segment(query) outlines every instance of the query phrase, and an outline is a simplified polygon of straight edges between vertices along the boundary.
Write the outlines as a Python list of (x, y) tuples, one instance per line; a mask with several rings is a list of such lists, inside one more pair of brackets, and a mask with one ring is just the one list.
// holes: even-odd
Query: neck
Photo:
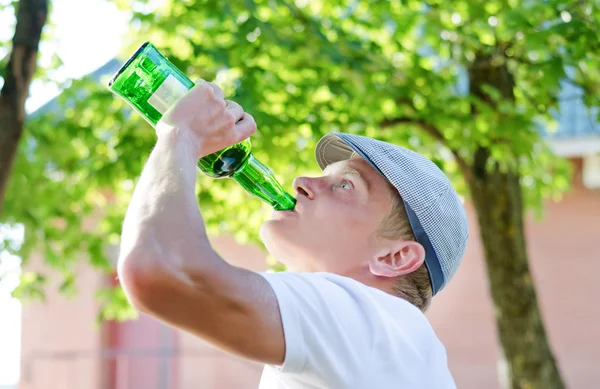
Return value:
[(343, 274), (338, 274), (346, 277), (351, 278), (363, 284), (373, 288), (378, 289), (393, 296), (397, 296), (395, 289), (397, 282), (396, 278), (377, 276), (371, 273), (367, 265), (363, 268), (361, 268), (356, 271)]

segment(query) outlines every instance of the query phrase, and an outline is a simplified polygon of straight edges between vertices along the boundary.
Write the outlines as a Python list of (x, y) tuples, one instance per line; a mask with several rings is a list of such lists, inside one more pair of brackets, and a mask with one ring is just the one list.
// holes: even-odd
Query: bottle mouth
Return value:
[(149, 41), (146, 41), (139, 47), (133, 55), (129, 57), (129, 58), (119, 69), (112, 77), (107, 84), (108, 88), (110, 88), (116, 80), (124, 71), (137, 57), (150, 43)]
[(277, 202), (274, 206), (274, 210), (276, 211), (287, 212), (292, 212), (292, 213), (296, 212), (295, 209), (297, 201), (296, 199), (287, 193), (284, 194), (286, 201), (281, 201)]

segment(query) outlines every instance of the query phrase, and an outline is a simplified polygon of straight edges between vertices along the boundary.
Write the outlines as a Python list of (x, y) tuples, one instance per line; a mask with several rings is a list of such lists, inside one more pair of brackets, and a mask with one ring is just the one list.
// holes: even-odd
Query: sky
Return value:
[[(52, 37), (51, 41), (45, 41), (40, 46), (40, 64), (49, 63), (54, 52), (64, 61), (59, 77), (78, 78), (96, 69), (114, 57), (120, 49), (123, 35), (127, 30), (127, 16), (118, 10), (114, 4), (105, 0), (51, 0), (53, 5), (49, 19), (50, 27), (43, 31)], [(10, 292), (18, 285), (19, 259), (0, 252), (0, 275), (10, 272), (0, 284), (0, 385), (13, 385), (18, 382), (20, 371), (21, 305), (17, 300), (10, 297)], [(27, 111), (32, 112), (59, 93), (55, 86), (34, 81), (30, 90), (30, 96), (26, 104)], [(14, 32), (14, 19), (12, 10), (5, 6), (9, 0), (0, 0), (0, 41), (10, 40)], [(10, 231), (0, 225), (0, 237), (8, 233), (18, 240), (23, 231)], [(0, 48), (0, 59), (7, 54)]]

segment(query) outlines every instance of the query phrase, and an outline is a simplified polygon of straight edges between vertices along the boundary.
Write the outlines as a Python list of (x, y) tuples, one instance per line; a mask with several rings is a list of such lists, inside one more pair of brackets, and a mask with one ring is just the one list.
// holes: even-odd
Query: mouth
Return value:
[(286, 211), (273, 211), (272, 214), (272, 219), (277, 220), (281, 220), (287, 218), (292, 217), (297, 215), (297, 212), (294, 210), (288, 210)]

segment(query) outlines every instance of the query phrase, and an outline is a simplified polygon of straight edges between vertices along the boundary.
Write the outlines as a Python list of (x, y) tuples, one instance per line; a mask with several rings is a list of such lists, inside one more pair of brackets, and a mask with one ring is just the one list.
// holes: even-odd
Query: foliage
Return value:
[[(144, 40), (150, 40), (191, 78), (215, 79), (228, 95), (255, 116), (260, 131), (252, 138), (255, 155), (272, 169), (289, 190), (296, 174), (318, 174), (313, 152), (316, 141), (331, 130), (364, 134), (411, 147), (435, 160), (451, 177), (466, 196), (466, 188), (457, 161), (450, 157), (449, 147), (468, 162), (479, 145), (491, 149), (491, 163), (498, 162), (504, 169), (520, 169), (527, 202), (539, 210), (543, 199), (568, 189), (567, 166), (551, 155), (539, 138), (537, 126), (555, 127), (552, 111), (557, 107), (561, 79), (584, 86), (587, 105), (597, 104), (600, 93), (599, 39), (600, 9), (591, 2), (557, 0), (535, 1), (417, 1), (233, 0), (227, 1), (191, 0), (170, 1), (156, 10), (136, 2), (132, 9), (132, 39), (123, 52), (123, 60)], [(81, 249), (88, 253), (87, 260), (104, 271), (111, 269), (104, 249), (106, 244), (117, 245), (126, 205), (155, 139), (152, 128), (106, 89), (106, 78), (100, 83), (87, 78), (77, 80), (60, 96), (61, 108), (29, 119), (6, 199), (3, 223), (25, 225), (25, 241), (17, 252), (26, 260), (34, 249), (42, 251), (47, 264), (68, 276)], [(206, 221), (212, 233), (234, 232), (240, 241), (258, 242), (258, 227), (268, 214), (266, 206), (246, 194), (233, 180), (217, 180), (201, 177), (198, 194)], [(488, 86), (486, 101), (469, 94), (465, 69), (481, 54), (489, 56), (490, 63), (505, 61), (515, 78), (515, 103), (502, 100), (498, 91)], [(31, 274), (16, 292), (27, 296), (27, 286), (38, 288), (45, 278)], [(105, 317), (124, 317), (112, 308), (125, 307), (114, 294), (103, 294), (103, 301), (115, 301)], [(477, 106), (477, 116), (470, 110)], [(119, 1), (125, 9), (129, 3)]]

